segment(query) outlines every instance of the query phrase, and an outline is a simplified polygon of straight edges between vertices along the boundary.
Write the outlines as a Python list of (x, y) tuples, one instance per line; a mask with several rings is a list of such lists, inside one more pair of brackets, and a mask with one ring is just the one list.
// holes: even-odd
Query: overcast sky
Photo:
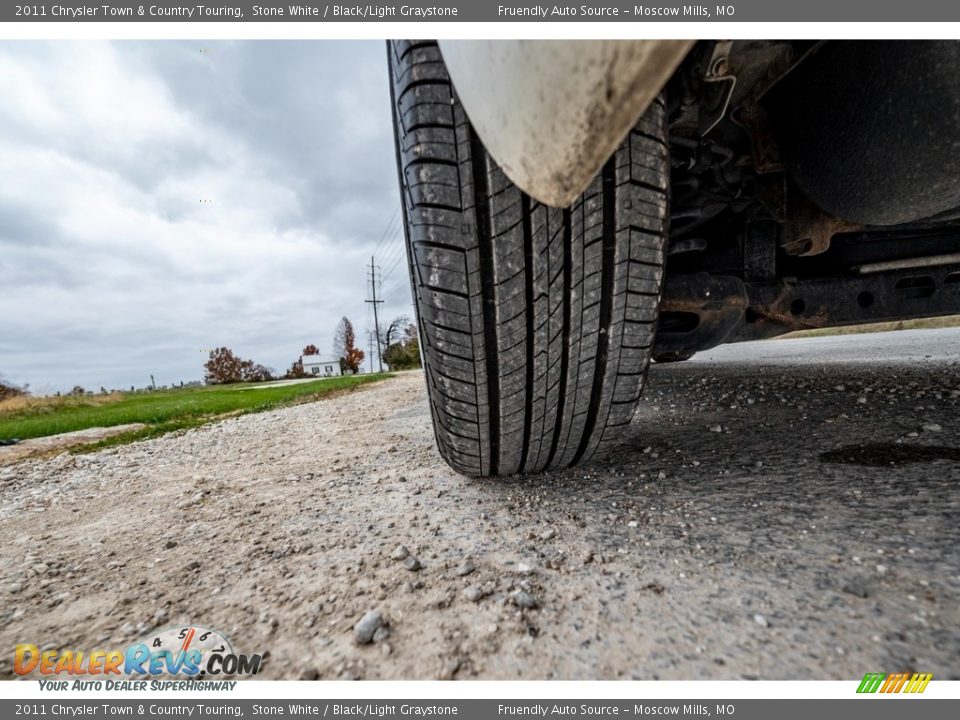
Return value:
[[(42, 393), (80, 385), (90, 389), (145, 386), (152, 372), (158, 385), (202, 379), (203, 349), (225, 345), (282, 373), (309, 342), (330, 354), (334, 325), (343, 314), (351, 318), (363, 343), (368, 325), (365, 264), (399, 205), (383, 42), (161, 42), (3, 42), (0, 51), (0, 375)], [(412, 311), (403, 261), (382, 284), (388, 298), (380, 320)], [(387, 272), (400, 252), (399, 237), (391, 233), (380, 256)]]

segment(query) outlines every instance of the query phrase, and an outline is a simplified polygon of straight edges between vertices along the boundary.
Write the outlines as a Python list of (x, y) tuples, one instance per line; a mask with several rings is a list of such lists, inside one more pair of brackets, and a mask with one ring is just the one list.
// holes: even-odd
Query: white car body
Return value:
[(441, 51), (454, 85), (469, 118), (488, 151), (514, 183), (532, 197), (550, 206), (566, 207), (582, 192), (660, 91), (694, 42), (667, 40), (603, 41), (472, 40), (468, 41), (440, 41)]

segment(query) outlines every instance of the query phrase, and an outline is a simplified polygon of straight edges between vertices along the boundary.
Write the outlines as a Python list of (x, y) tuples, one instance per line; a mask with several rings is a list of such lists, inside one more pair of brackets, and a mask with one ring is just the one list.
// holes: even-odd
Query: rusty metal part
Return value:
[(725, 342), (741, 323), (748, 303), (745, 283), (738, 278), (697, 273), (687, 275), (667, 276), (664, 287), (654, 354), (665, 357), (682, 355), (689, 351), (716, 346)]
[(833, 236), (840, 233), (863, 230), (863, 225), (849, 222), (831, 215), (823, 211), (797, 192), (792, 192), (786, 219), (781, 229), (780, 242), (782, 248), (788, 255), (804, 257), (820, 254), (829, 249)]
[(776, 282), (748, 284), (735, 277), (710, 275), (703, 273), (666, 277), (660, 324), (655, 342), (655, 354), (687, 354), (708, 349), (724, 343), (762, 339), (797, 330), (960, 314), (960, 261), (950, 265), (906, 268), (864, 275), (848, 275), (808, 279), (786, 278)]
[(906, 269), (863, 276), (843, 276), (813, 279), (787, 279), (774, 285), (749, 287), (749, 320), (733, 336), (732, 341), (747, 340), (795, 330), (949, 315), (960, 313), (960, 264), (934, 268)]

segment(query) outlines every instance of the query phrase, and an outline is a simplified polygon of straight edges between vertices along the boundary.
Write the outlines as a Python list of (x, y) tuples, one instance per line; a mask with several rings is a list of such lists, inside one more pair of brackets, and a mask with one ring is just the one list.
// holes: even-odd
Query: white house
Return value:
[(340, 376), (342, 373), (339, 359), (324, 359), (319, 355), (302, 356), (303, 371), (309, 376), (331, 377), (336, 376)]

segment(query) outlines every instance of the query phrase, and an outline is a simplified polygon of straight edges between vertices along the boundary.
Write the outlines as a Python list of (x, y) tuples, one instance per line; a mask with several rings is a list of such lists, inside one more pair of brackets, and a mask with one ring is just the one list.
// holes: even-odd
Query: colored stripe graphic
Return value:
[(886, 674), (882, 673), (866, 673), (856, 691), (858, 693), (909, 693), (914, 694), (923, 693), (933, 676), (931, 673), (911, 673), (903, 672)]
[(914, 673), (910, 682), (904, 692), (911, 693), (923, 693), (932, 678), (932, 674), (928, 673), (924, 674), (918, 674)]
[(885, 676), (883, 673), (866, 673), (861, 683), (856, 692), (859, 693), (875, 693), (880, 686)]

